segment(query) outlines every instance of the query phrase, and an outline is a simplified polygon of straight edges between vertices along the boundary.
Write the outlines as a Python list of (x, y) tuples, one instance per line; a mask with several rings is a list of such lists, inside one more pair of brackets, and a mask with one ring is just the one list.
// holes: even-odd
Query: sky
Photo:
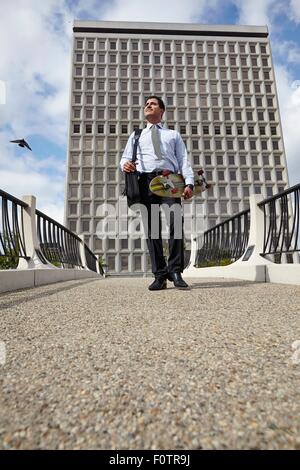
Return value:
[[(300, 182), (300, 76), (300, 0), (209, 0), (153, 0), (146, 2), (134, 0), (0, 0), (0, 189), (20, 198), (24, 195), (33, 194), (37, 199), (37, 208), (63, 224), (67, 155), (68, 117), (71, 59), (72, 31), (74, 19), (83, 19), (113, 21), (144, 21), (213, 24), (266, 25), (269, 30), (287, 161), (291, 186)], [(8, 142), (17, 138), (25, 138), (32, 148), (32, 152)]]

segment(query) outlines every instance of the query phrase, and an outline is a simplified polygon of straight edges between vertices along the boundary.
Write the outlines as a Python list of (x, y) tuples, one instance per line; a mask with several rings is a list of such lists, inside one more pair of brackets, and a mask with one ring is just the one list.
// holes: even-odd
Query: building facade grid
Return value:
[[(151, 269), (144, 239), (99, 238), (97, 232), (104, 215), (103, 204), (117, 202), (123, 190), (124, 178), (119, 168), (119, 161), (129, 135), (133, 130), (144, 126), (143, 107), (145, 98), (152, 93), (162, 96), (166, 104), (165, 123), (169, 128), (178, 130), (184, 139), (194, 170), (204, 169), (207, 180), (213, 183), (212, 189), (203, 194), (203, 228), (207, 229), (249, 206), (249, 195), (253, 193), (268, 197), (288, 187), (288, 179), (271, 51), (267, 34), (255, 37), (254, 27), (248, 27), (249, 36), (241, 35), (232, 26), (232, 35), (216, 36), (184, 35), (184, 30), (189, 31), (189, 25), (183, 25), (180, 34), (170, 31), (167, 35), (115, 32), (89, 32), (88, 22), (76, 22), (77, 27), (83, 26), (84, 32), (74, 32), (72, 69), (66, 210), (66, 222), (70, 229), (83, 234), (92, 251), (105, 256), (110, 273), (143, 273)], [(97, 27), (105, 27), (106, 22), (97, 22)]]

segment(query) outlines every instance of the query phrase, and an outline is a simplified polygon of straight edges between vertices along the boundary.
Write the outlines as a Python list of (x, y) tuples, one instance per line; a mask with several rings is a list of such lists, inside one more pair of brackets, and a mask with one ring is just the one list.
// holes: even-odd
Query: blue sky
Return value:
[[(297, 127), (300, 120), (300, 0), (203, 0), (153, 0), (147, 4), (136, 0), (42, 0), (11, 0), (1, 4), (0, 33), (0, 188), (18, 197), (24, 194), (35, 194), (38, 208), (63, 223), (67, 144), (72, 25), (74, 19), (88, 19), (118, 21), (144, 21), (222, 24), (266, 25), (269, 29), (288, 165), (291, 185), (300, 182), (300, 167), (299, 163), (300, 135)], [(10, 144), (9, 140), (23, 137), (28, 140), (34, 152), (30, 152)]]

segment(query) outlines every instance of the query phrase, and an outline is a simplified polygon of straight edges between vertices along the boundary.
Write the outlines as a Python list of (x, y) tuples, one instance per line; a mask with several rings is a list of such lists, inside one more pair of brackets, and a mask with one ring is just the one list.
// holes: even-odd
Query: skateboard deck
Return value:
[[(181, 197), (184, 190), (185, 184), (183, 176), (179, 174), (175, 174), (165, 171), (162, 175), (158, 175), (152, 179), (149, 185), (150, 190), (157, 196), (178, 198)], [(211, 185), (207, 183), (203, 174), (203, 170), (199, 170), (194, 176), (194, 195), (200, 194), (211, 187)]]

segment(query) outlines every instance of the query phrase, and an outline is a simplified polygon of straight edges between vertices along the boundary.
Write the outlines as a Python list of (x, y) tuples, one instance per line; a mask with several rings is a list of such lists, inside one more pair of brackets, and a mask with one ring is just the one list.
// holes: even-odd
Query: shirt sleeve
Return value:
[(176, 132), (176, 136), (175, 155), (177, 159), (179, 167), (180, 172), (184, 178), (185, 182), (185, 184), (194, 184), (194, 173), (187, 155), (187, 152), (186, 147), (182, 139), (182, 138), (178, 132)]
[(133, 141), (134, 131), (130, 136), (128, 140), (125, 148), (120, 161), (120, 167), (123, 172), (123, 170), (124, 164), (129, 161), (132, 160), (133, 150)]

